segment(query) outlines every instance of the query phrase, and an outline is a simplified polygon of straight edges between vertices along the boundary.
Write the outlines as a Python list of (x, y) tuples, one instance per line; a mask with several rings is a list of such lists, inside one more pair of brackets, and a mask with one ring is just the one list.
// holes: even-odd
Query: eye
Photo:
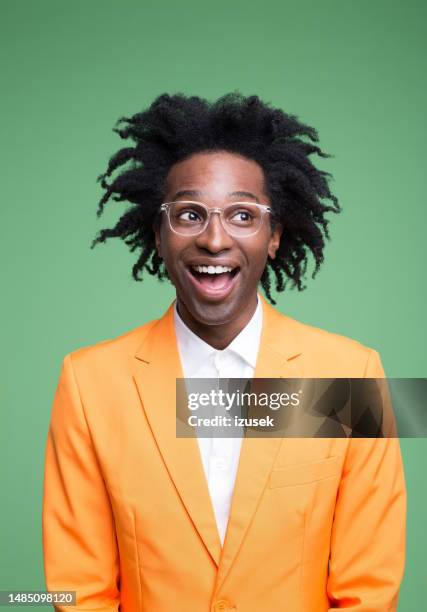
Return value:
[(241, 209), (241, 210), (236, 211), (231, 215), (230, 220), (234, 223), (245, 224), (249, 223), (253, 220), (253, 216), (251, 212), (245, 209)]
[(186, 222), (195, 223), (202, 221), (201, 217), (198, 213), (193, 210), (185, 210), (180, 212), (177, 214), (177, 218), (179, 221)]

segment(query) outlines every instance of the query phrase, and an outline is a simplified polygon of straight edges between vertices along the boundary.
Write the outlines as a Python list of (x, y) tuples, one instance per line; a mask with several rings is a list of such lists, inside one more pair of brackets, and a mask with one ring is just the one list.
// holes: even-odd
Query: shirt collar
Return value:
[[(262, 311), (261, 302), (257, 295), (257, 306), (253, 315), (248, 323), (226, 348), (222, 352), (216, 349), (197, 336), (182, 320), (177, 310), (176, 299), (174, 303), (174, 322), (176, 335), (181, 355), (197, 355), (197, 359), (192, 360), (193, 367), (190, 370), (196, 370), (199, 364), (218, 352), (219, 353), (232, 352), (236, 354), (254, 369), (255, 369), (261, 335), (263, 315)], [(189, 372), (190, 377), (193, 371)]]

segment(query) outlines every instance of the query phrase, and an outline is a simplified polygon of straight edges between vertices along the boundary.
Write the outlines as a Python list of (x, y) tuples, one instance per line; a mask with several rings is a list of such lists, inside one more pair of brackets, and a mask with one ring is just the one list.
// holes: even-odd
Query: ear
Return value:
[(280, 246), (280, 242), (283, 229), (282, 224), (276, 223), (272, 231), (268, 246), (268, 254), (271, 260), (276, 258), (276, 252)]

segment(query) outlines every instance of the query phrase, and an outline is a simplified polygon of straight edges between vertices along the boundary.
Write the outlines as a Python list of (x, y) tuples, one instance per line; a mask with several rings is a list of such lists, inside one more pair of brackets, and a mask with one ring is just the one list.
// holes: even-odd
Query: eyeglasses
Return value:
[(219, 214), (221, 223), (225, 231), (233, 237), (246, 237), (254, 235), (260, 230), (266, 213), (271, 213), (272, 209), (267, 205), (249, 202), (235, 202), (223, 208), (209, 208), (203, 203), (191, 201), (177, 201), (164, 203), (160, 206), (160, 210), (166, 212), (171, 230), (179, 235), (194, 236), (201, 234), (207, 227), (213, 213)]

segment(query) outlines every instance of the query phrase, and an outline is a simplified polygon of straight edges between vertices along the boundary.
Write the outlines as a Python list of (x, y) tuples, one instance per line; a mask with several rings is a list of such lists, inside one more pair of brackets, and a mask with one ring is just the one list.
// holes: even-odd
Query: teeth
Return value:
[(225, 272), (230, 272), (234, 269), (233, 268), (226, 266), (215, 266), (212, 265), (208, 266), (193, 266), (193, 269), (199, 273), (218, 274), (227, 273)]

